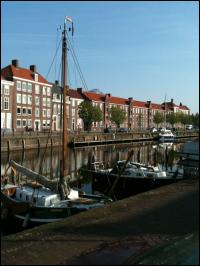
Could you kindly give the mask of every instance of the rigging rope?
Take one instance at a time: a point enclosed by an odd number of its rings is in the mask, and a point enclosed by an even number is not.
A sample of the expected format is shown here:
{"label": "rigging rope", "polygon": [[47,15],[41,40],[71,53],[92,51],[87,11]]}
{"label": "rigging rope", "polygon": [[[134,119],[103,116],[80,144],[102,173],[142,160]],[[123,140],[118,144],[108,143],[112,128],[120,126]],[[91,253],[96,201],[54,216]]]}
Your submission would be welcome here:
{"label": "rigging rope", "polygon": [[57,54],[59,48],[62,40],[62,39],[61,37],[59,44],[57,48],[54,56],[51,64],[47,74],[45,78],[46,78],[47,81],[48,76],[53,64]]}
{"label": "rigging rope", "polygon": [[80,65],[77,58],[73,48],[70,40],[68,35],[67,33],[67,38],[70,48],[71,49],[69,49],[72,55],[72,57],[77,67],[77,69],[79,73],[80,77],[84,87],[85,87],[86,90],[88,90],[88,88],[82,72],[80,66]]}

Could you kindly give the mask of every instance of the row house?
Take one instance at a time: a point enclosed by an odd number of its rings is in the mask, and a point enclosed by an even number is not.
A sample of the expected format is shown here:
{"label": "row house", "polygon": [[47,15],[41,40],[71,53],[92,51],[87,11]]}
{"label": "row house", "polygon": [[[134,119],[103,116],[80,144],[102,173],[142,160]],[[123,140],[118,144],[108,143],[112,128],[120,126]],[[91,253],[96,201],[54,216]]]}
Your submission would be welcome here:
{"label": "row house", "polygon": [[12,121],[13,122],[12,118],[13,110],[12,111],[13,103],[13,87],[14,83],[11,81],[6,80],[1,74],[1,128],[5,128],[12,129],[13,127]]}
{"label": "row house", "polygon": [[[18,60],[12,60],[12,63],[1,70],[1,74],[5,80],[12,82],[12,120],[12,128],[18,130],[24,130],[24,128],[32,128],[35,130],[41,130],[46,129],[50,127],[51,109],[51,84],[43,77],[37,72],[35,65],[31,65],[29,69],[21,68],[19,64]],[[4,96],[5,98],[5,91]]]}
{"label": "row house", "polygon": [[[67,86],[66,108],[67,124],[68,131],[72,130],[74,131],[78,130],[82,130],[84,127],[83,122],[81,118],[79,118],[78,112],[79,108],[78,107],[81,102],[84,101],[84,97],[78,92],[78,90],[71,89]],[[59,85],[58,81],[56,81],[55,84],[52,84],[52,130],[55,131],[62,129],[61,114],[62,114],[61,103],[61,92],[62,88]]]}
{"label": "row house", "polygon": [[[26,127],[32,128],[39,131],[51,128],[54,132],[61,129],[61,88],[56,80],[55,84],[49,82],[40,74],[36,70],[36,66],[32,65],[27,69],[19,67],[19,60],[12,60],[11,64],[1,70],[1,128],[10,128],[18,130],[22,130]],[[144,129],[156,126],[153,122],[153,117],[157,111],[165,115],[171,112],[182,112],[189,115],[190,111],[189,108],[181,103],[177,106],[172,100],[161,104],[153,103],[150,101],[140,101],[136,100],[131,97],[127,99],[113,96],[110,93],[104,94],[85,91],[81,88],[73,89],[67,87],[66,109],[68,130],[81,130],[84,128],[82,119],[79,118],[78,112],[80,103],[86,100],[91,101],[94,106],[98,106],[101,110],[103,114],[103,120],[100,122],[94,122],[92,126],[92,130],[101,130],[106,127],[115,127],[110,118],[110,109],[114,106],[124,110],[126,114],[126,118],[121,127],[132,129]]]}

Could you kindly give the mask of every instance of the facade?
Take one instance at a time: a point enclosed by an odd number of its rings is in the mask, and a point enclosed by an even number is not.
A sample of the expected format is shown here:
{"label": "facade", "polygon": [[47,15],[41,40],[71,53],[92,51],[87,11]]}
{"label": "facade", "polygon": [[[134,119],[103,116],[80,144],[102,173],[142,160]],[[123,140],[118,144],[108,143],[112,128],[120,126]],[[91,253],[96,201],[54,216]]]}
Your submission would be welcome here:
{"label": "facade", "polygon": [[13,87],[14,83],[11,81],[6,80],[2,75],[1,78],[1,128],[12,129],[13,127],[12,123],[13,121],[12,117],[13,113],[12,106],[13,108]]}
{"label": "facade", "polygon": [[43,78],[36,70],[36,66],[31,64],[30,69],[20,68],[18,60],[12,60],[12,64],[6,67],[1,70],[1,74],[3,78],[13,83],[12,98],[12,127],[18,131],[24,130],[26,128],[37,130],[41,130],[46,129],[50,127],[51,107],[51,86],[48,81]]}
{"label": "facade", "polygon": [[[19,60],[12,60],[11,64],[1,70],[1,128],[8,128],[19,131],[30,128],[36,131],[42,131],[50,128],[54,131],[59,131],[61,128],[61,88],[57,82],[54,84],[49,82],[40,74],[36,71],[36,66],[32,65],[27,69],[19,67]],[[84,127],[82,119],[79,118],[78,113],[79,104],[86,100],[91,101],[93,105],[98,106],[101,110],[103,114],[103,120],[92,124],[92,130],[101,131],[107,127],[115,127],[110,118],[110,109],[114,106],[124,110],[126,114],[126,120],[119,126],[131,129],[145,129],[156,126],[153,122],[153,118],[156,112],[160,112],[164,115],[171,112],[177,113],[180,112],[190,115],[190,111],[188,107],[183,105],[176,105],[172,100],[161,104],[153,103],[150,100],[145,102],[136,100],[131,97],[127,99],[113,96],[109,93],[105,94],[85,91],[82,88],[72,89],[68,87],[67,93],[66,104],[67,123],[68,131],[76,131],[83,130]],[[162,126],[167,126],[165,122]]]}

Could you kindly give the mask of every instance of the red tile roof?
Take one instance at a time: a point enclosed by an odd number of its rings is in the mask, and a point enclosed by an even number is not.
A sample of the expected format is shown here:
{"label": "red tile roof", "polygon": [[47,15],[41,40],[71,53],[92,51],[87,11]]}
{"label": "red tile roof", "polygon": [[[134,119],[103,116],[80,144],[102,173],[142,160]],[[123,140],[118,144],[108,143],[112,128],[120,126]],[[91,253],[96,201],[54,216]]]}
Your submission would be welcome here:
{"label": "red tile roof", "polygon": [[140,101],[134,100],[133,101],[133,105],[134,107],[147,108],[146,104],[148,103]]}
{"label": "red tile roof", "polygon": [[[32,81],[34,81],[34,78],[32,74],[33,72],[31,70],[23,68],[16,68],[15,66],[11,65],[9,65],[1,70],[1,74],[6,78],[8,77],[12,77],[14,76],[20,78],[26,79]],[[38,75],[38,82],[45,83],[51,84],[44,78],[44,77],[37,72],[36,72]]]}
{"label": "red tile roof", "polygon": [[105,96],[104,94],[98,94],[90,92],[85,92],[85,91],[81,93],[88,99],[93,101],[104,102]]}
{"label": "red tile roof", "polygon": [[115,97],[111,96],[109,102],[112,103],[126,105],[128,105],[129,101],[129,100],[123,98]]}
{"label": "red tile roof", "polygon": [[84,99],[85,98],[81,95],[82,94],[77,91],[78,90],[69,89],[68,91],[68,95],[72,98],[80,99]]}
{"label": "red tile roof", "polygon": [[164,109],[162,105],[161,104],[151,103],[151,107],[152,109],[156,109],[163,110]]}

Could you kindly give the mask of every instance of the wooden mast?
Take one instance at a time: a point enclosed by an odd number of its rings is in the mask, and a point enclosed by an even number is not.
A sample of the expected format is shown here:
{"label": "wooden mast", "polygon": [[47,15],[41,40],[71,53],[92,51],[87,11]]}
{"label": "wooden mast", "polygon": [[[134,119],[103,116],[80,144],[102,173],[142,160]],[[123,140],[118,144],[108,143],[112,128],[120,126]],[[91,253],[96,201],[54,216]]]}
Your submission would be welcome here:
{"label": "wooden mast", "polygon": [[67,130],[66,111],[66,105],[67,87],[67,51],[66,32],[66,20],[65,18],[63,34],[62,54],[62,82],[63,98],[62,96],[63,104],[63,134],[62,138],[63,140],[62,145],[63,143],[62,152],[62,169],[61,176],[63,179],[66,175],[66,164],[67,146]]}

